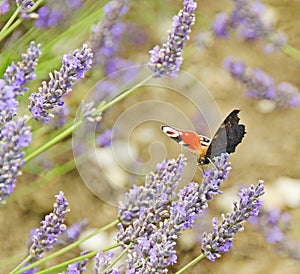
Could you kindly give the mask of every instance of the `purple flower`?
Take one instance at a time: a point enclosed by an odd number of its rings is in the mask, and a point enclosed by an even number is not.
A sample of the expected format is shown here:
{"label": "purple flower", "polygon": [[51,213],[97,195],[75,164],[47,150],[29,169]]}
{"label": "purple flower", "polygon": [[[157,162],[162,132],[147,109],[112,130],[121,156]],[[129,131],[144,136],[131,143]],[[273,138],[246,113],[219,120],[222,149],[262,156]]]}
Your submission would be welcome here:
{"label": "purple flower", "polygon": [[182,52],[185,42],[185,41],[189,39],[189,34],[191,31],[191,27],[195,21],[195,17],[194,12],[198,4],[192,0],[184,0],[184,8],[177,14],[179,15],[173,17],[173,28],[169,33],[167,42],[160,47],[157,45],[151,50],[149,52],[151,56],[150,61],[148,64],[149,68],[153,71],[155,77],[164,77],[168,76],[175,77],[179,70],[182,63]]}
{"label": "purple flower", "polygon": [[71,8],[76,9],[80,8],[83,4],[83,0],[67,0],[66,3],[67,6]]}
{"label": "purple flower", "polygon": [[54,127],[56,129],[58,129],[62,127],[66,122],[66,118],[67,116],[70,112],[70,110],[68,106],[64,104],[64,105],[59,108],[55,108],[52,113],[53,113],[54,117],[52,120],[48,121],[48,123]]}
{"label": "purple flower", "polygon": [[211,200],[214,196],[222,193],[219,189],[221,183],[227,179],[230,171],[231,169],[231,165],[229,161],[228,163],[228,156],[230,156],[226,153],[224,153],[219,156],[214,158],[214,163],[215,167],[206,170],[203,174],[203,178],[201,186],[201,192],[204,196],[199,198],[201,199],[206,200]]}
{"label": "purple flower", "polygon": [[270,33],[273,27],[263,23],[262,16],[265,8],[263,4],[258,1],[254,2],[247,0],[233,0],[235,3],[235,10],[233,11],[231,19],[232,19],[231,25],[238,29],[238,34],[240,38],[247,40],[251,40],[268,37],[266,36]]}
{"label": "purple flower", "polygon": [[0,152],[0,204],[6,203],[3,200],[12,194],[13,190],[14,192],[16,178],[21,175],[21,169],[24,164],[24,159],[23,161],[24,153],[20,151],[30,145],[31,141],[31,128],[25,125],[26,117],[13,120],[6,123],[0,129],[0,141],[1,145]]}
{"label": "purple flower", "polygon": [[[131,61],[117,57],[116,58],[112,58],[107,61],[105,70],[105,74],[108,75],[109,75],[116,72],[116,71],[133,66],[135,64]],[[129,69],[129,74],[131,74],[131,75],[127,75],[125,70],[124,77],[123,75],[124,81],[130,81],[127,79],[130,79],[130,76],[132,77],[132,74],[133,74],[133,77],[137,75],[135,74],[137,73],[132,73],[134,71],[130,70]]]}
{"label": "purple flower", "polygon": [[225,13],[221,12],[223,13],[219,13],[216,15],[216,19],[215,22],[213,24],[213,31],[215,35],[219,37],[228,38],[229,34],[229,17],[227,13]]}
{"label": "purple flower", "polygon": [[50,74],[50,80],[47,84],[46,80],[42,83],[42,87],[39,87],[37,93],[32,93],[30,97],[30,102],[29,109],[36,120],[42,120],[47,123],[54,115],[48,111],[59,106],[63,106],[64,102],[62,100],[63,97],[70,93],[75,82],[80,78],[84,78],[84,72],[91,68],[92,60],[93,55],[90,48],[89,48],[84,44],[81,50],[75,50],[72,54],[64,55],[62,62],[62,66],[60,70]]}
{"label": "purple flower", "polygon": [[42,29],[44,28],[48,28],[57,26],[59,22],[63,19],[64,14],[62,10],[59,8],[55,7],[51,9],[45,5],[38,10],[38,17],[36,21],[36,25],[37,27]]}
{"label": "purple flower", "polygon": [[7,122],[9,121],[16,115],[17,111],[18,102],[15,98],[16,96],[13,87],[6,85],[6,83],[4,80],[0,79],[0,126],[2,126]]}
{"label": "purple flower", "polygon": [[[195,220],[206,206],[208,201],[221,192],[217,189],[223,181],[227,178],[231,165],[227,162],[228,154],[223,154],[215,159],[215,166],[210,170],[206,171],[201,185],[195,183],[191,183],[178,192],[176,201],[174,199],[176,195],[175,190],[181,175],[185,162],[181,154],[178,159],[165,162],[157,166],[157,174],[151,174],[146,180],[145,186],[138,187],[134,186],[134,189],[129,191],[126,196],[125,206],[119,207],[119,214],[121,222],[119,225],[120,231],[117,236],[120,244],[124,248],[130,243],[134,244],[128,252],[127,267],[129,273],[139,273],[146,272],[150,269],[156,273],[165,273],[168,266],[176,263],[177,257],[175,248],[176,244],[176,240],[180,237],[182,231],[188,228],[192,228]],[[139,263],[143,260],[143,264]]]}
{"label": "purple flower", "polygon": [[172,203],[170,209],[170,218],[172,226],[174,226],[176,230],[176,234],[179,234],[180,231],[188,228],[192,228],[197,217],[201,214],[204,209],[208,207],[208,201],[212,199],[217,195],[222,193],[219,189],[220,185],[228,178],[229,173],[231,169],[231,165],[228,161],[228,154],[224,153],[219,156],[214,158],[214,162],[215,166],[209,169],[209,167],[203,174],[203,179],[201,185],[192,182],[187,186],[182,189],[178,192],[178,200]]}
{"label": "purple flower", "polygon": [[239,193],[239,197],[240,199],[239,203],[234,203],[234,212],[230,214],[222,215],[222,223],[218,226],[218,219],[213,217],[212,223],[213,229],[213,233],[204,233],[202,240],[202,250],[209,260],[213,261],[221,256],[222,252],[223,253],[229,252],[229,250],[233,245],[234,235],[238,232],[243,230],[243,223],[248,220],[250,216],[257,216],[259,212],[260,207],[262,206],[262,202],[259,198],[264,194],[264,190],[263,181],[259,181],[256,186],[251,185],[249,188],[242,188]]}
{"label": "purple flower", "polygon": [[16,99],[17,96],[22,96],[24,91],[28,90],[23,86],[36,77],[34,72],[40,55],[40,45],[35,46],[35,42],[31,42],[30,46],[27,50],[28,53],[22,54],[22,61],[17,62],[17,65],[13,62],[6,70],[4,74],[4,79],[0,79],[0,126],[9,121],[17,114],[17,110],[18,102]]}
{"label": "purple flower", "polygon": [[98,146],[102,147],[106,147],[111,145],[112,141],[112,130],[110,129],[106,129],[108,130],[105,130],[102,134],[98,136],[96,142]]}
{"label": "purple flower", "polygon": [[30,0],[16,0],[16,2],[20,8],[20,14],[21,18],[26,19],[34,18],[35,16],[35,14],[31,12],[31,8],[33,7],[34,3],[34,1]]}
{"label": "purple flower", "polygon": [[242,82],[243,78],[244,73],[245,75],[246,66],[243,62],[239,62],[234,60],[232,57],[229,57],[225,59],[223,63],[223,67],[228,70],[229,70],[233,78],[240,80],[240,78]]}
{"label": "purple flower", "polygon": [[111,81],[104,80],[102,81],[97,83],[96,86],[96,90],[97,94],[101,95],[101,97],[105,98],[106,96],[113,95],[118,92],[118,86],[115,82]]}
{"label": "purple flower", "polygon": [[[86,271],[86,266],[88,262],[88,259],[85,259],[68,265],[67,269],[66,274],[80,274]],[[81,256],[88,254],[88,251],[84,251],[80,253],[80,257]]]}
{"label": "purple flower", "polygon": [[133,188],[126,193],[125,202],[119,206],[119,217],[121,222],[125,227],[140,219],[147,218],[148,212],[151,216],[152,221],[159,220],[161,219],[160,214],[161,210],[165,207],[166,204],[176,196],[175,191],[182,174],[183,168],[185,165],[185,158],[181,154],[178,159],[174,160],[164,161],[156,166],[157,172],[155,173],[150,173],[146,178],[145,185],[139,187],[133,184]]}
{"label": "purple flower", "polygon": [[265,211],[261,211],[259,215],[252,218],[251,217],[251,222],[255,224],[261,233],[265,235],[266,239],[272,244],[278,243],[284,240],[286,240],[285,237],[285,233],[287,233],[290,229],[291,225],[290,216],[284,213],[277,209],[273,209],[275,210]]}
{"label": "purple flower", "polygon": [[268,75],[261,70],[257,68],[252,71],[251,79],[250,75],[246,75],[250,78],[246,79],[249,81],[247,85],[249,89],[245,93],[247,97],[254,98],[269,99],[275,99],[276,95],[276,90],[274,85],[274,81],[271,76]]}
{"label": "purple flower", "polygon": [[286,44],[287,40],[285,34],[282,32],[275,32],[273,23],[267,22],[264,18],[266,8],[260,1],[242,0],[232,0],[234,4],[234,10],[230,13],[218,13],[215,21],[212,28],[214,33],[217,37],[228,38],[230,29],[235,29],[239,37],[244,40],[254,40],[263,39],[268,41],[268,43],[263,50],[267,53],[270,53],[276,50],[279,50]]}
{"label": "purple flower", "polygon": [[288,256],[294,259],[299,260],[300,256],[300,244],[288,238],[287,234],[291,229],[291,219],[290,215],[281,211],[277,209],[267,211],[265,210],[260,212],[258,216],[251,218],[251,222],[255,225],[258,231],[264,235],[268,242],[272,244],[276,247],[276,251],[280,253]]}
{"label": "purple flower", "polygon": [[95,261],[94,274],[102,273],[104,274],[108,274],[110,273],[115,274],[119,274],[121,273],[119,269],[123,266],[121,264],[117,269],[115,268],[111,268],[107,271],[103,272],[108,266],[112,264],[112,258],[114,257],[114,253],[110,251],[108,251],[104,253],[101,251],[99,251],[95,257]]}
{"label": "purple flower", "polygon": [[[37,268],[33,268],[23,271],[22,270],[22,274],[36,274],[34,273],[38,272],[38,268],[36,267]],[[30,266],[30,263],[26,263],[22,268],[24,268],[28,266],[29,264]]]}
{"label": "purple flower", "polygon": [[35,79],[35,69],[38,63],[38,59],[41,54],[40,47],[40,43],[35,47],[35,42],[31,41],[30,46],[25,54],[22,54],[22,61],[18,61],[16,65],[13,61],[11,65],[7,68],[4,74],[4,78],[7,85],[14,88],[15,96],[22,96],[24,95],[23,91],[27,91],[29,89],[22,87],[30,81]]}
{"label": "purple flower", "polygon": [[[226,24],[232,28],[237,30],[240,38],[245,39],[251,40],[255,39],[264,38],[270,33],[271,33],[272,27],[267,24],[263,23],[262,17],[265,7],[258,1],[254,2],[247,0],[233,0],[235,7],[231,14],[227,14],[228,18]],[[216,32],[214,33],[218,36],[222,36]]]}
{"label": "purple flower", "polygon": [[41,221],[41,225],[39,229],[37,229],[32,239],[32,245],[30,249],[30,255],[37,257],[41,257],[42,253],[45,251],[53,248],[53,244],[57,242],[57,238],[62,232],[66,230],[66,226],[64,223],[66,215],[70,210],[66,198],[65,199],[64,194],[61,190],[57,196],[56,194],[56,202],[54,205],[54,210],[49,215],[45,216],[45,220]]}
{"label": "purple flower", "polygon": [[227,57],[224,62],[224,68],[228,70],[233,78],[245,85],[247,89],[245,93],[247,97],[258,99],[264,99],[274,101],[278,107],[291,107],[289,108],[297,107],[300,103],[300,96],[298,88],[290,83],[286,82],[282,82],[276,85],[275,84],[273,78],[261,70],[257,68],[253,70],[247,68],[243,62],[239,62],[230,57]]}
{"label": "purple flower", "polygon": [[3,15],[9,11],[10,9],[10,4],[8,0],[2,0],[0,3],[0,13]]}
{"label": "purple flower", "polygon": [[19,6],[24,9],[28,10],[34,5],[34,1],[30,0],[18,0],[16,1]]}
{"label": "purple flower", "polygon": [[266,54],[270,54],[281,49],[286,45],[288,41],[288,37],[287,36],[284,32],[278,31],[277,33],[273,33],[269,35],[268,39],[270,39],[270,42],[265,45],[263,49]]}
{"label": "purple flower", "polygon": [[92,28],[91,33],[90,42],[95,54],[95,63],[105,64],[107,60],[117,52],[119,45],[119,41],[125,29],[125,27],[121,21],[121,17],[128,11],[127,0],[112,0],[105,5],[103,9],[104,11],[104,15],[100,22]]}
{"label": "purple flower", "polygon": [[88,222],[87,220],[84,220],[77,222],[70,227],[68,228],[64,231],[61,234],[58,238],[57,244],[61,246],[65,246],[74,242],[78,239],[82,231],[86,229]]}
{"label": "purple flower", "polygon": [[[166,266],[176,261],[176,253],[174,249],[175,239],[172,233],[168,234],[167,227],[170,227],[170,223],[167,223],[165,219],[169,214],[167,210],[167,206],[170,201],[176,197],[175,191],[181,176],[185,162],[182,154],[175,160],[164,161],[157,165],[157,169],[156,173],[150,173],[146,178],[145,186],[135,187],[126,194],[125,203],[119,207],[119,218],[121,222],[119,225],[119,231],[117,238],[123,249],[130,243],[135,243],[128,252],[127,267],[129,273],[135,273],[148,270],[151,264],[154,273],[162,273]],[[139,263],[143,260],[143,264]]]}
{"label": "purple flower", "polygon": [[276,101],[278,106],[294,108],[300,105],[300,94],[298,88],[292,84],[288,82],[280,82],[277,86],[277,96]]}

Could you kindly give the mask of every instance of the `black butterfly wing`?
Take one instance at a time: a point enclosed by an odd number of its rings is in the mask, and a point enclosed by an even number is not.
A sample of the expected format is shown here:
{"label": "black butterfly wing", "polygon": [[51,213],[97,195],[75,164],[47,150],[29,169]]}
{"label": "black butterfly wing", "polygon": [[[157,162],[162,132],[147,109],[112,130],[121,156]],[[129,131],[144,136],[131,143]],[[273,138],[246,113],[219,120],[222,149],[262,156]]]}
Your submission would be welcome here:
{"label": "black butterfly wing", "polygon": [[237,146],[242,140],[245,134],[245,125],[239,124],[239,120],[238,114],[241,110],[233,110],[226,118],[213,137],[211,142],[207,150],[206,158],[212,159],[213,157],[218,156],[222,153],[230,153],[234,152]]}

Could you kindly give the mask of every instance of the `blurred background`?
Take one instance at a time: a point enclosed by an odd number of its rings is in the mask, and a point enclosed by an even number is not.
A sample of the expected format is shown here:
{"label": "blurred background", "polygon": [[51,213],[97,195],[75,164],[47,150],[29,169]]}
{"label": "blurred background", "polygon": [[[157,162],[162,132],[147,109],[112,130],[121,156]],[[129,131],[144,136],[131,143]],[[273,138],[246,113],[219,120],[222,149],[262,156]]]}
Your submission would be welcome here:
{"label": "blurred background", "polygon": [[[195,24],[183,51],[183,71],[175,79],[153,79],[134,93],[103,113],[101,122],[95,125],[86,124],[65,139],[31,161],[25,164],[22,176],[18,177],[15,191],[0,211],[0,228],[1,242],[0,255],[1,273],[6,273],[26,255],[30,229],[39,227],[39,223],[52,209],[56,194],[61,190],[68,200],[71,210],[67,219],[68,226],[85,219],[89,222],[86,231],[100,228],[117,218],[117,205],[132,184],[142,184],[146,174],[164,159],[177,157],[179,153],[184,153],[188,159],[180,187],[191,181],[202,182],[202,169],[196,166],[196,157],[165,136],[159,129],[163,123],[177,128],[194,130],[201,134],[211,137],[226,116],[234,109],[240,109],[241,123],[246,125],[247,134],[235,153],[229,156],[232,168],[229,178],[222,187],[223,194],[211,201],[209,208],[197,222],[194,229],[185,231],[177,246],[178,263],[169,270],[174,273],[201,253],[201,236],[204,231],[211,231],[211,218],[233,210],[232,202],[238,199],[236,194],[241,187],[256,184],[259,179],[265,180],[266,192],[264,204],[266,210],[278,209],[291,215],[291,227],[287,235],[295,244],[294,254],[278,249],[266,239],[255,225],[247,223],[243,232],[237,234],[231,251],[214,262],[204,259],[187,273],[286,273],[300,273],[299,260],[293,259],[300,251],[300,219],[300,170],[299,166],[300,148],[300,108],[280,108],[265,100],[250,99],[244,96],[244,87],[230,76],[222,65],[225,58],[231,56],[246,63],[250,68],[259,68],[271,76],[276,84],[286,80],[299,88],[299,60],[279,51],[266,55],[262,49],[265,41],[242,40],[233,32],[228,39],[216,38],[209,32],[218,12],[230,12],[233,8],[233,1],[213,1],[203,0],[198,2]],[[128,11],[120,15],[117,33],[118,41],[111,55],[100,54],[96,56],[93,68],[86,73],[86,77],[76,84],[72,92],[64,101],[67,108],[66,125],[78,119],[81,102],[109,100],[117,94],[133,86],[151,74],[146,65],[150,56],[148,51],[166,41],[168,31],[172,26],[172,18],[182,7],[182,1],[150,1],[141,0],[128,2]],[[1,42],[0,67],[2,74],[11,61],[18,62],[32,40],[41,44],[42,55],[36,70],[36,79],[30,83],[29,90],[20,101],[20,113],[27,114],[28,96],[40,86],[42,81],[48,79],[48,73],[60,69],[62,56],[85,44],[95,45],[97,24],[105,14],[102,7],[109,1],[88,1],[64,13],[63,22],[45,26],[33,20],[25,20]],[[289,45],[299,49],[300,24],[298,18],[300,7],[298,1],[269,0],[263,2],[267,10],[268,20],[272,20],[275,28],[286,33]],[[25,153],[29,153],[64,129],[57,124],[43,125],[39,122],[30,120],[33,131],[33,143]],[[80,248],[98,250],[114,242],[115,231],[103,235],[96,241]],[[57,261],[64,261],[78,255],[80,250],[76,249]],[[2,27],[11,16],[13,9],[0,17]],[[59,3],[45,1],[45,6],[52,8]]]}

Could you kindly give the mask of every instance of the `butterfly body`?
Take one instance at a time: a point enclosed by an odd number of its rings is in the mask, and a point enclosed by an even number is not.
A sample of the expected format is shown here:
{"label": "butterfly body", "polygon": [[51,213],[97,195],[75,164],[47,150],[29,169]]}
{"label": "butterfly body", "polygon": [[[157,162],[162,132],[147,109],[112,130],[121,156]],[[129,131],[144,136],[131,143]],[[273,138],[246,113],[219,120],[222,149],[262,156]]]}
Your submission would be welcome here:
{"label": "butterfly body", "polygon": [[208,164],[214,157],[226,152],[230,153],[234,152],[236,147],[242,140],[245,134],[245,126],[239,123],[239,118],[238,116],[239,110],[233,110],[226,118],[215,134],[212,139],[205,136],[196,134],[195,132],[182,130],[177,129],[169,126],[164,125],[160,128],[166,135],[185,147],[198,156],[198,164],[203,165]]}

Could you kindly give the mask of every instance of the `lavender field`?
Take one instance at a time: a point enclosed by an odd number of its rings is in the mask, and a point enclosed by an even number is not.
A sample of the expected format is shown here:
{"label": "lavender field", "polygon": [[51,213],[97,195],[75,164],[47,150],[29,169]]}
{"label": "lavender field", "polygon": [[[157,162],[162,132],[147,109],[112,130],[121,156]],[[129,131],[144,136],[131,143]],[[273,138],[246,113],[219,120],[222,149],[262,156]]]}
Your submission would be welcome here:
{"label": "lavender field", "polygon": [[284,1],[274,0],[257,1],[249,0],[196,1],[192,0],[163,1],[127,0],[98,1],[84,0],[22,1],[0,0],[0,225],[0,273],[198,273],[244,273],[255,274],[300,273],[300,243],[300,102],[299,81],[300,43],[299,2],[295,0]]}

